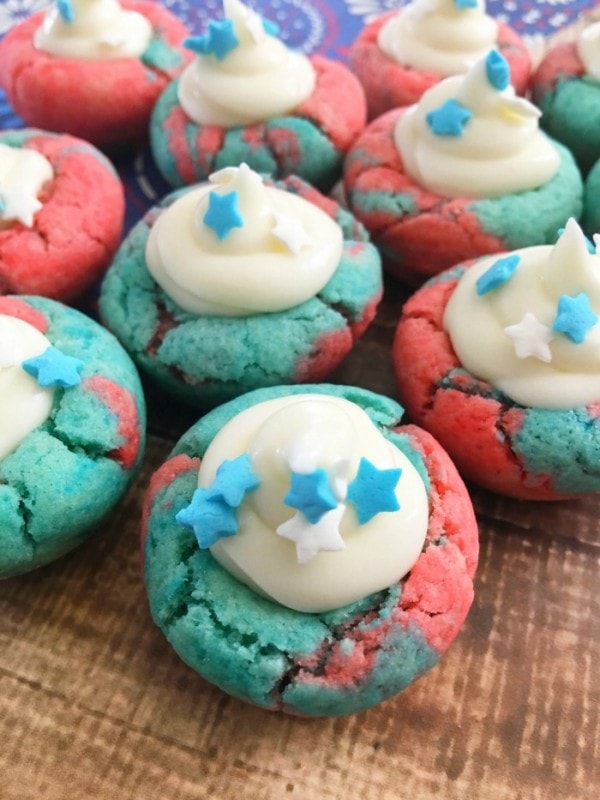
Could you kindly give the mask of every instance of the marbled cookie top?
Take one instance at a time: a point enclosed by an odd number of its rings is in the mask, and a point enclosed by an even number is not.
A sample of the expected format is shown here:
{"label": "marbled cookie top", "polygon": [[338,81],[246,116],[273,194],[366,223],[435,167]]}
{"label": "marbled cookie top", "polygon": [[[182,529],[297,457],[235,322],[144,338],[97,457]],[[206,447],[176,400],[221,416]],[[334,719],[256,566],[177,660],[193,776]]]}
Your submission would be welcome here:
{"label": "marbled cookie top", "polygon": [[408,573],[420,555],[426,537],[429,516],[427,490],[416,469],[397,447],[387,440],[361,408],[345,399],[321,394],[300,394],[261,402],[238,414],[222,428],[208,447],[199,470],[199,486],[189,506],[178,513],[177,521],[194,529],[200,548],[209,548],[216,559],[241,582],[278,603],[300,611],[315,612],[338,608],[395,584]]}

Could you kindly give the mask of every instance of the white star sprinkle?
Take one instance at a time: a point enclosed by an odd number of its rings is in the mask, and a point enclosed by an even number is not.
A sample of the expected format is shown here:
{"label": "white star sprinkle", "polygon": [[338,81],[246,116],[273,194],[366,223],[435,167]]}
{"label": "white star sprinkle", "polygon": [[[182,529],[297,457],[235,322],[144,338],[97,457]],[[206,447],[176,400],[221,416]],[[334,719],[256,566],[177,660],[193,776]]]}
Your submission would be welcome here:
{"label": "white star sprinkle", "polygon": [[316,524],[311,524],[300,511],[276,529],[277,534],[295,543],[297,559],[299,564],[305,564],[321,551],[337,551],[344,550],[346,546],[339,532],[339,525],[345,509],[345,504],[339,504],[336,508],[324,514]]}
{"label": "white star sprinkle", "polygon": [[543,324],[530,312],[526,312],[519,323],[504,328],[504,332],[513,340],[515,351],[518,358],[534,357],[545,363],[551,362],[552,358],[549,343],[553,338],[553,334],[551,328]]}
{"label": "white star sprinkle", "polygon": [[313,243],[311,237],[307,234],[301,221],[274,210],[273,213],[276,223],[272,230],[272,234],[279,240],[295,255],[299,253],[303,246]]}
{"label": "white star sprinkle", "polygon": [[7,192],[0,193],[0,198],[2,210],[0,210],[0,217],[6,220],[17,220],[27,227],[32,227],[34,215],[42,208],[42,204],[35,196],[30,193],[15,188]]}

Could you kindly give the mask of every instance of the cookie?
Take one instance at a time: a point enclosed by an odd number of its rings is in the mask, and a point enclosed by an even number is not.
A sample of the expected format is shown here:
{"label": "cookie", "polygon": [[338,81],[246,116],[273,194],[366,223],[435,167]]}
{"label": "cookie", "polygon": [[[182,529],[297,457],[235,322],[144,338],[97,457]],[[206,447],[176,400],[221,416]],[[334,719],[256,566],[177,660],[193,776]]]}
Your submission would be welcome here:
{"label": "cookie", "polygon": [[152,616],[180,657],[205,678],[234,696],[264,708],[307,716],[336,716],[362,711],[398,693],[435,664],[460,630],[473,598],[473,578],[478,550],[476,522],[467,492],[449,458],[431,436],[415,426],[398,425],[403,410],[391,400],[359,388],[319,385],[270,388],[249,393],[211,412],[189,430],[151,480],[144,504],[143,531],[146,583]]}
{"label": "cookie", "polygon": [[339,179],[344,155],[366,123],[366,103],[363,90],[355,76],[342,64],[320,56],[307,57],[289,50],[274,36],[275,28],[237,0],[224,0],[225,20],[210,23],[208,34],[187,41],[197,54],[196,59],[161,95],[152,114],[150,133],[153,158],[166,180],[175,187],[204,180],[215,170],[245,162],[256,170],[280,179],[293,173],[326,192]]}
{"label": "cookie", "polygon": [[503,21],[496,21],[486,14],[483,3],[458,3],[454,0],[414,0],[405,7],[383,14],[365,26],[351,46],[348,55],[350,67],[360,80],[367,98],[368,116],[371,120],[390,110],[416,103],[422,94],[445,77],[466,72],[469,66],[493,47],[497,48],[507,60],[510,66],[511,82],[518,94],[526,93],[532,63],[527,47],[518,34]]}
{"label": "cookie", "polygon": [[123,187],[110,161],[99,151],[87,142],[69,135],[59,135],[31,129],[0,132],[0,293],[28,293],[40,295],[66,302],[78,297],[95,284],[108,266],[121,240],[125,210]]}
{"label": "cookie", "polygon": [[571,150],[584,176],[600,157],[600,138],[598,131],[600,124],[600,63],[597,56],[600,33],[600,22],[584,29],[577,40],[556,45],[548,50],[531,79],[531,93],[533,101],[539,106],[543,113],[541,124],[550,135],[567,146]]}
{"label": "cookie", "polygon": [[448,271],[427,282],[405,305],[394,340],[394,362],[400,397],[410,418],[432,433],[450,454],[464,478],[504,495],[533,500],[555,500],[600,490],[600,366],[598,359],[600,298],[595,277],[600,269],[600,258],[572,219],[556,245],[525,248],[506,255],[486,257]]}
{"label": "cookie", "polygon": [[264,183],[259,175],[244,165],[214,174],[210,183],[174,192],[149,212],[124,241],[102,285],[99,303],[100,317],[129,351],[141,370],[167,391],[196,406],[209,407],[261,386],[322,380],[343,360],[375,315],[382,292],[381,260],[365,231],[346,210],[299,179],[291,177],[275,185]]}
{"label": "cookie", "polygon": [[27,296],[0,297],[0,378],[3,408],[0,447],[0,577],[5,578],[45,565],[85,541],[121,499],[139,465],[144,445],[145,406],[137,373],[131,361],[113,336],[90,318],[53,300]]}
{"label": "cookie", "polygon": [[146,138],[150,113],[160,93],[182,70],[190,56],[181,44],[189,31],[171,12],[158,3],[141,0],[66,0],[37,13],[11,29],[0,43],[0,84],[15,112],[29,125],[49,130],[70,133],[102,146],[131,144]]}
{"label": "cookie", "polygon": [[569,216],[580,217],[582,206],[582,183],[580,173],[569,151],[537,129],[537,110],[527,101],[514,95],[508,84],[508,65],[501,55],[494,50],[465,75],[448,78],[430,89],[414,107],[388,112],[370,124],[351,149],[345,162],[344,179],[350,209],[369,231],[384,258],[384,265],[390,273],[411,283],[417,283],[461,261],[484,254],[555,241],[557,231]]}

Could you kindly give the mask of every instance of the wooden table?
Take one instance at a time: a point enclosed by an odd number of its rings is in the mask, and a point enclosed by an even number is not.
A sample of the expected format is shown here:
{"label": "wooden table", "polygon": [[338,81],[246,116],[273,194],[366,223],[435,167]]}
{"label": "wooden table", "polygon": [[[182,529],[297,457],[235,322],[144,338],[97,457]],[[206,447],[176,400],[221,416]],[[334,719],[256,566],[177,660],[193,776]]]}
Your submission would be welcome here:
{"label": "wooden table", "polygon": [[[142,495],[152,470],[166,457],[174,439],[195,417],[190,411],[165,414],[165,399],[150,395],[151,429],[144,468],[127,498],[98,535],[77,551],[44,569],[0,584],[0,800],[294,800],[582,800],[600,797],[600,662],[599,533],[600,497],[552,504],[511,501],[474,488],[472,493],[480,524],[481,548],[475,602],[464,628],[440,664],[401,695],[368,712],[346,718],[306,720],[265,712],[230,698],[201,679],[180,661],[150,620],[140,568],[138,528]],[[404,290],[388,281],[386,302],[376,323],[335,378],[394,395],[389,346]]]}

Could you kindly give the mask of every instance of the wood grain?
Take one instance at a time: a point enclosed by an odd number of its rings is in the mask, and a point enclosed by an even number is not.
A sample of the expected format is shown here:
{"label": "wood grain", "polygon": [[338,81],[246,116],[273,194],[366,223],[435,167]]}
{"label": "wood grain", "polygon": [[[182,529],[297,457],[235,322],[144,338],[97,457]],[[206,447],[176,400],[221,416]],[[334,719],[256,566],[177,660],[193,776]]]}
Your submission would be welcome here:
{"label": "wood grain", "polygon": [[[480,524],[482,546],[475,602],[465,627],[438,667],[396,698],[367,713],[335,720],[304,720],[266,712],[235,701],[202,680],[179,660],[150,620],[140,571],[138,524],[142,495],[150,474],[196,415],[151,392],[151,429],[144,469],[128,496],[101,532],[77,551],[38,572],[0,583],[0,799],[5,800],[274,800],[392,800],[440,798],[447,800],[593,800],[600,790],[600,728],[599,711],[600,615],[598,585],[600,496],[566,503],[529,503],[507,500],[474,488],[472,492]],[[339,382],[356,383],[394,395],[389,344],[405,290],[388,280],[385,305],[373,329],[334,378]]]}

